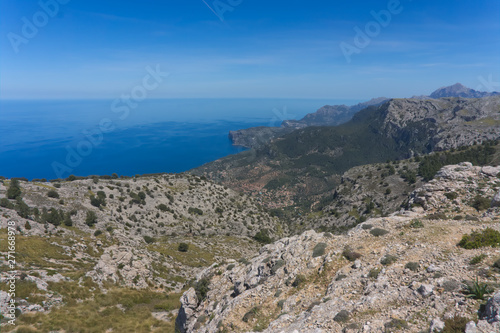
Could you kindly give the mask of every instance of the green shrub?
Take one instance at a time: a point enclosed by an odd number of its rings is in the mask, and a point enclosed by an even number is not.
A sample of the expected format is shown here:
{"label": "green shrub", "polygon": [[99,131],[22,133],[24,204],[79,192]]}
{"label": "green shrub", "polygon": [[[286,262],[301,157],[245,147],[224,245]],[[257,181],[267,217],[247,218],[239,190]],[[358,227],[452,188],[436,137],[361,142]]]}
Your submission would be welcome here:
{"label": "green shrub", "polygon": [[250,321],[251,321],[256,318],[260,311],[260,308],[258,307],[254,307],[243,316],[242,321],[247,323]]}
{"label": "green shrub", "polygon": [[473,231],[470,235],[464,235],[458,245],[459,246],[466,249],[477,249],[483,247],[500,247],[500,232],[497,231],[491,228],[486,228],[481,232],[477,231]]}
{"label": "green shrub", "polygon": [[455,192],[448,192],[444,194],[447,198],[447,199],[451,200],[455,200],[458,196],[459,195]]}
{"label": "green shrub", "polygon": [[314,247],[312,257],[315,258],[324,255],[327,244],[325,243],[319,243]]}
{"label": "green shrub", "polygon": [[194,215],[201,215],[199,216],[203,215],[203,211],[201,209],[197,208],[189,207],[188,209],[188,213]]}
{"label": "green shrub", "polygon": [[464,290],[467,295],[466,297],[471,298],[473,298],[479,300],[484,300],[487,295],[491,292],[491,288],[485,283],[481,282],[480,283],[477,277],[476,280],[471,282],[467,283],[464,284],[465,289]]}
{"label": "green shrub", "polygon": [[227,271],[231,271],[235,266],[235,264],[229,264],[226,268]]}
{"label": "green shrub", "polygon": [[28,222],[30,221],[26,221],[25,225],[24,226],[25,229],[27,230],[31,230],[31,228],[32,228],[30,223]]}
{"label": "green shrub", "polygon": [[352,262],[361,257],[361,254],[352,250],[350,247],[346,247],[343,251],[342,254],[346,259]]}
{"label": "green shrub", "polygon": [[71,213],[67,213],[64,218],[64,222],[63,220],[64,225],[69,227],[73,226],[73,222],[71,218]]}
{"label": "green shrub", "polygon": [[16,199],[20,197],[21,197],[21,189],[19,183],[20,182],[16,179],[11,179],[11,181],[8,189],[6,194],[8,199]]}
{"label": "green shrub", "polygon": [[370,235],[371,233],[372,235],[377,237],[385,235],[389,233],[389,231],[379,228],[375,228],[370,231]]}
{"label": "green shrub", "polygon": [[253,238],[258,242],[264,244],[269,244],[273,241],[272,240],[269,235],[267,229],[261,229]]}
{"label": "green shrub", "polygon": [[252,263],[245,258],[240,258],[238,261],[238,262],[243,264],[246,265],[250,265],[248,264]]}
{"label": "green shrub", "polygon": [[90,202],[92,206],[94,206],[98,208],[100,207],[102,203],[101,204],[101,200],[100,200],[94,196],[91,196],[90,198]]}
{"label": "green shrub", "polygon": [[278,271],[278,269],[284,266],[285,265],[285,261],[280,259],[281,260],[277,260],[274,264],[271,269],[271,273],[274,274]]}
{"label": "green shrub", "polygon": [[53,190],[50,190],[47,192],[47,196],[51,198],[58,198],[60,197],[57,191]]}
{"label": "green shrub", "polygon": [[381,269],[379,268],[374,268],[369,271],[368,277],[375,279],[377,279],[381,271]]}
{"label": "green shrub", "polygon": [[205,277],[200,280],[196,283],[194,287],[198,300],[198,304],[200,304],[206,297],[210,289],[209,288],[210,281],[209,279]]}
{"label": "green shrub", "polygon": [[97,217],[95,213],[96,212],[91,211],[87,211],[85,223],[90,227],[94,226],[97,222]]}
{"label": "green shrub", "polygon": [[391,321],[384,324],[385,330],[385,332],[392,332],[396,329],[399,330],[408,328],[408,324],[405,320],[394,318]]}
{"label": "green shrub", "polygon": [[0,207],[8,208],[9,209],[13,209],[14,207],[14,205],[6,198],[1,198],[0,201]]}
{"label": "green shrub", "polygon": [[443,333],[461,333],[465,332],[465,329],[467,324],[470,320],[470,319],[458,316],[457,317],[446,319],[444,320],[445,326],[442,332]]}
{"label": "green shrub", "polygon": [[361,226],[363,230],[369,230],[373,228],[373,225],[371,224],[364,224]]}
{"label": "green shrub", "polygon": [[408,262],[405,266],[405,268],[409,269],[414,272],[417,272],[419,270],[420,266],[417,262]]}
{"label": "green shrub", "polygon": [[178,247],[178,251],[181,252],[187,252],[189,248],[189,244],[185,243],[180,243]]}
{"label": "green shrub", "polygon": [[97,230],[94,232],[94,236],[96,236],[96,237],[102,234],[102,231],[101,230]]}
{"label": "green shrub", "polygon": [[471,206],[477,210],[478,211],[485,210],[491,207],[491,199],[485,198],[478,195],[478,196],[475,197],[471,203]]}
{"label": "green shrub", "polygon": [[143,237],[144,241],[148,244],[154,243],[155,241],[155,239],[154,238],[147,235],[146,235],[144,236]]}
{"label": "green shrub", "polygon": [[481,254],[476,256],[475,256],[471,259],[469,263],[472,265],[475,265],[480,263],[485,257],[486,259],[486,255],[485,254]]}
{"label": "green shrub", "polygon": [[307,280],[305,276],[301,274],[300,274],[296,276],[296,278],[292,284],[293,287],[297,287],[304,283]]}
{"label": "green shrub", "polygon": [[168,208],[165,204],[161,204],[157,206],[158,209],[164,212],[168,210]]}
{"label": "green shrub", "polygon": [[398,257],[391,255],[387,255],[383,257],[380,262],[381,264],[387,266],[392,264],[398,260]]}
{"label": "green shrub", "polygon": [[494,268],[500,269],[500,257],[499,259],[495,261],[495,263],[491,266]]}
{"label": "green shrub", "polygon": [[16,198],[16,202],[15,209],[18,215],[23,218],[28,218],[30,214],[30,209],[28,205],[23,201],[21,197]]}
{"label": "green shrub", "polygon": [[412,220],[409,226],[412,228],[424,228],[424,223],[417,219],[413,220]]}
{"label": "green shrub", "polygon": [[338,312],[334,318],[334,321],[343,323],[348,321],[350,316],[350,313],[346,310],[340,310],[342,311]]}

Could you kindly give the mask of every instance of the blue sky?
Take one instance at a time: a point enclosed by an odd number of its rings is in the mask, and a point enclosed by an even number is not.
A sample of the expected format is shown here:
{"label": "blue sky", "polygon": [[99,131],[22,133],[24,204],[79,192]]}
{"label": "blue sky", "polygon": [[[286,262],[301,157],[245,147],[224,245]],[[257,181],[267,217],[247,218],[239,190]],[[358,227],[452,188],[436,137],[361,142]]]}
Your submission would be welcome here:
{"label": "blue sky", "polygon": [[[427,94],[440,87],[460,82],[472,88],[483,90],[500,89],[496,82],[500,81],[500,2],[496,0],[475,1],[469,0],[401,0],[399,6],[393,1],[328,1],[194,0],[188,1],[150,0],[132,1],[60,0],[59,9],[38,30],[34,36],[23,36],[23,17],[33,24],[34,16],[42,21],[40,2],[29,0],[0,0],[0,98],[114,98],[129,91],[142,82],[147,66],[158,66],[170,75],[148,96],[158,98],[269,98],[273,97],[296,98],[366,99],[379,96],[408,97],[417,94]],[[368,42],[352,54],[348,63],[341,49],[340,44],[355,46],[355,26],[365,32],[366,25],[375,22],[371,12],[386,11],[389,5],[396,8],[388,23],[373,32]],[[25,38],[23,43],[13,47],[13,35]],[[222,13],[222,3],[231,8]],[[224,21],[220,20],[214,11],[222,14]],[[57,0],[41,0],[49,3]]]}

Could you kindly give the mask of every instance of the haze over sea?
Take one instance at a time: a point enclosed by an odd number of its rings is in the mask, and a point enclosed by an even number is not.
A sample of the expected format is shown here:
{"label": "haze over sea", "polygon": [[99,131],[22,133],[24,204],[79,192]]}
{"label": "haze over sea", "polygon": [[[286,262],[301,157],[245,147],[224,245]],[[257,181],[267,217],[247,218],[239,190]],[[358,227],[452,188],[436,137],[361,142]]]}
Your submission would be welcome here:
{"label": "haze over sea", "polygon": [[[352,105],[360,102],[355,100],[301,99],[158,99],[143,101],[133,108],[125,119],[119,119],[124,114],[112,112],[112,100],[0,100],[0,176],[53,179],[73,174],[79,176],[116,174],[130,176],[138,174],[169,172],[182,172],[222,157],[240,152],[244,148],[233,146],[228,137],[228,131],[257,126],[279,126],[283,119],[299,119],[327,104],[343,104]],[[91,146],[84,132],[99,133],[99,123],[104,119],[110,119],[115,130],[101,134],[94,134],[95,143]],[[77,152],[78,147],[88,148],[80,159],[68,152]]]}

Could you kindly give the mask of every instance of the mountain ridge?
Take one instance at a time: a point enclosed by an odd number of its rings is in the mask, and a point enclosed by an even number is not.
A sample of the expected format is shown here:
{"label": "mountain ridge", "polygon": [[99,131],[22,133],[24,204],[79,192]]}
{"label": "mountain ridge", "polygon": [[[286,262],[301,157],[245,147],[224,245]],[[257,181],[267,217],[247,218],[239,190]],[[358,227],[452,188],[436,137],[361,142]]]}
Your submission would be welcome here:
{"label": "mountain ridge", "polygon": [[[309,113],[300,120],[284,120],[280,127],[269,127],[263,126],[231,131],[229,133],[229,137],[234,145],[250,148],[257,148],[275,138],[288,134],[294,130],[304,128],[310,126],[332,126],[339,125],[348,121],[352,118],[354,114],[370,106],[377,106],[391,99],[383,96],[351,106],[343,105],[326,105],[319,109],[313,113]],[[423,100],[450,97],[473,98],[479,98],[499,95],[499,92],[483,92],[474,90],[466,87],[459,83],[453,85],[439,88],[429,95],[416,96],[410,97],[413,99],[419,99]]]}

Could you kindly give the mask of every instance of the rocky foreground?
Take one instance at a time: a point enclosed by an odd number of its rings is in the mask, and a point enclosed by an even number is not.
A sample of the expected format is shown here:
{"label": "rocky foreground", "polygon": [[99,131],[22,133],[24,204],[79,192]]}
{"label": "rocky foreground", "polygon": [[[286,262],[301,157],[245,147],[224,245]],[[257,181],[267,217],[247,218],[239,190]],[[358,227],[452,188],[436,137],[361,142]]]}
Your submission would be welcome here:
{"label": "rocky foreground", "polygon": [[[272,217],[251,198],[224,187],[195,176],[166,174],[131,178],[100,179],[96,178],[63,180],[52,182],[32,182],[20,181],[17,191],[11,191],[13,180],[0,180],[0,313],[6,314],[11,300],[16,302],[17,327],[9,325],[5,317],[0,317],[1,330],[6,332],[20,328],[22,332],[104,332],[112,328],[115,332],[173,332],[173,324],[179,305],[180,292],[184,291],[195,275],[215,262],[252,257],[257,253],[260,246],[252,237],[264,228],[273,238],[285,232],[277,219]],[[15,230],[15,266],[9,267],[8,226]],[[15,296],[11,296],[9,271],[15,271]]]}
{"label": "rocky foreground", "polygon": [[[471,250],[457,245],[465,235],[487,233],[494,234],[500,230],[500,167],[475,167],[468,163],[444,167],[435,179],[411,193],[408,209],[387,217],[369,219],[344,235],[307,231],[300,235],[282,239],[261,249],[258,256],[249,261],[240,262],[232,261],[225,265],[215,264],[198,275],[198,283],[183,294],[176,327],[182,332],[391,332],[400,330],[410,332],[460,332],[498,332],[500,328],[500,269],[500,239],[495,240],[496,247],[486,246],[486,240],[480,238]],[[481,287],[486,289],[486,295],[476,292]],[[478,288],[473,292],[474,281]]]}

